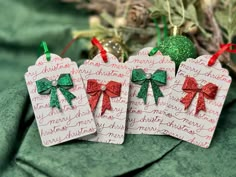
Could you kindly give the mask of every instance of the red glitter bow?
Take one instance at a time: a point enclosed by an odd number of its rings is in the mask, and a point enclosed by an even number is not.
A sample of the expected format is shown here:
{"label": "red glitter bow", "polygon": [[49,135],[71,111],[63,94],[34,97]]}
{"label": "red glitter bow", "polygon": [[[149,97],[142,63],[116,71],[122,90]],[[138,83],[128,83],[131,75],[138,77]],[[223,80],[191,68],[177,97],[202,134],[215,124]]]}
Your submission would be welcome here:
{"label": "red glitter bow", "polygon": [[206,111],[204,97],[208,99],[215,99],[215,98],[218,88],[215,84],[211,83],[208,83],[201,88],[198,88],[198,85],[196,81],[193,77],[186,77],[186,79],[184,83],[182,88],[184,92],[188,93],[187,94],[186,96],[182,98],[180,102],[184,104],[186,109],[189,107],[193,99],[198,92],[199,94],[199,96],[197,101],[196,112],[195,114],[198,114],[200,110]]}
{"label": "red glitter bow", "polygon": [[87,81],[87,88],[86,92],[91,96],[89,100],[89,102],[92,112],[93,112],[97,105],[100,97],[103,92],[102,110],[101,115],[103,115],[104,114],[106,110],[111,110],[112,108],[111,109],[110,97],[112,98],[120,96],[121,90],[121,83],[116,82],[112,81],[108,82],[106,85],[100,84],[95,79],[91,79]]}

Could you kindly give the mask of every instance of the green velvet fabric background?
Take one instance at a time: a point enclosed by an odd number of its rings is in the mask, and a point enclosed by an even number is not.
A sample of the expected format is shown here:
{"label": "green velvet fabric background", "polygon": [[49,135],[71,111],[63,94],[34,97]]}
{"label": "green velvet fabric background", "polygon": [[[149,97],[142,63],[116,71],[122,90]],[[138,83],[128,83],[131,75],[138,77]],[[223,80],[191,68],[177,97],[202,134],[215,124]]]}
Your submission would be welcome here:
{"label": "green velvet fabric background", "polygon": [[[48,148],[42,147],[38,132],[23,76],[29,66],[33,64],[37,58],[37,50],[41,40],[45,40],[48,44],[51,52],[59,54],[71,38],[70,33],[72,29],[85,29],[88,27],[87,20],[88,15],[84,12],[76,11],[72,6],[61,3],[57,0],[1,0],[0,7],[0,96],[0,177],[99,177],[122,176],[155,177],[236,177],[236,80],[234,79],[232,84],[213,140],[209,149],[204,149],[167,136],[127,135],[123,145],[117,145],[79,141],[73,141],[52,147]],[[67,52],[67,56],[78,62],[81,51],[85,49],[85,40],[80,40]]]}

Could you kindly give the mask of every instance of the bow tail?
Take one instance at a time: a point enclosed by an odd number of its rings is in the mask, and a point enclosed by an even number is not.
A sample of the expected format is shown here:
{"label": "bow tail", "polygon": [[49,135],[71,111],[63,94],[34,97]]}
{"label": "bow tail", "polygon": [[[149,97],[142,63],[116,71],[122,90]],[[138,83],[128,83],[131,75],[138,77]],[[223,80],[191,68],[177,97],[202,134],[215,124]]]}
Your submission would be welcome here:
{"label": "bow tail", "polygon": [[147,95],[149,83],[149,80],[145,80],[143,83],[137,96],[138,98],[142,98],[144,102],[145,105],[147,100]]}
{"label": "bow tail", "polygon": [[51,90],[50,106],[51,107],[58,107],[56,108],[60,109],[60,105],[57,94],[57,88],[56,87],[52,87]]}
{"label": "bow tail", "polygon": [[195,114],[196,114],[200,113],[198,112],[202,110],[205,111],[206,111],[206,108],[204,99],[204,95],[201,91],[199,94],[199,96],[197,102],[196,110]]}
{"label": "bow tail", "polygon": [[111,110],[112,109],[110,101],[110,97],[104,92],[103,97],[102,108],[101,115],[103,115],[104,114],[106,110]]}
{"label": "bow tail", "polygon": [[66,99],[67,101],[70,105],[71,107],[72,105],[72,100],[77,97],[69,91],[61,87],[59,88],[62,93]]}
{"label": "bow tail", "polygon": [[94,108],[95,109],[97,105],[102,92],[100,91],[90,97],[89,99],[89,103],[91,108],[91,111],[94,112]]}
{"label": "bow tail", "polygon": [[179,101],[184,104],[185,108],[185,110],[189,107],[191,103],[197,92],[195,91],[191,91],[193,92],[186,93],[188,94]]}
{"label": "bow tail", "polygon": [[151,82],[152,88],[155,101],[156,105],[158,101],[159,96],[160,97],[163,97],[163,94],[160,89],[158,85],[156,85],[152,80]]}

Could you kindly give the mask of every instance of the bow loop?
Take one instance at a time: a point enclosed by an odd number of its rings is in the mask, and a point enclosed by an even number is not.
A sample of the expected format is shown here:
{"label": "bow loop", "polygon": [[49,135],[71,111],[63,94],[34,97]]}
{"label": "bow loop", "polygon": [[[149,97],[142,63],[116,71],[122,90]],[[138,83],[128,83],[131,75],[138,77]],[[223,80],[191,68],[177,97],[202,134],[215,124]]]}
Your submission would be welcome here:
{"label": "bow loop", "polygon": [[72,88],[73,86],[73,82],[71,77],[70,74],[61,74],[58,79],[57,84],[62,87],[65,88]]}
{"label": "bow loop", "polygon": [[142,98],[144,100],[144,104],[146,104],[147,99],[147,95],[149,84],[150,81],[151,83],[156,105],[159,97],[163,97],[163,95],[159,87],[159,86],[163,86],[166,85],[167,75],[166,71],[160,70],[156,70],[153,74],[149,73],[145,73],[143,69],[134,69],[132,72],[132,79],[131,77],[132,82],[141,86],[140,90],[137,96],[138,98]]}
{"label": "bow loop", "polygon": [[215,99],[218,88],[215,84],[210,83],[206,84],[206,85],[202,87],[202,91],[207,99]]}
{"label": "bow loop", "polygon": [[41,79],[36,81],[37,90],[39,94],[49,94],[51,91],[52,84],[51,81],[47,80],[49,79],[43,78]]}
{"label": "bow loop", "polygon": [[217,95],[218,88],[215,84],[211,83],[206,84],[206,85],[201,88],[198,88],[198,85],[196,80],[192,77],[186,77],[185,81],[183,85],[182,90],[188,94],[179,101],[184,104],[186,110],[191,104],[191,103],[198,92],[199,92],[199,94],[197,102],[196,111],[195,113],[198,114],[200,110],[205,111],[206,111],[205,101],[204,98],[211,99],[215,99],[216,93]]}
{"label": "bow loop", "polygon": [[146,79],[146,74],[143,69],[134,69],[132,72],[132,79],[131,77],[132,82],[136,83],[134,84],[139,84],[139,85],[143,84]]}
{"label": "bow loop", "polygon": [[72,105],[72,100],[77,97],[67,90],[73,87],[73,82],[71,78],[70,74],[61,74],[58,79],[59,80],[49,81],[48,79],[44,78],[41,79],[36,81],[37,92],[40,94],[51,94],[50,97],[50,107],[56,107],[59,109],[60,109],[60,105],[57,93],[57,88],[59,88],[61,92],[64,96],[71,107]]}
{"label": "bow loop", "polygon": [[110,97],[112,98],[120,96],[121,90],[121,83],[120,83],[113,81],[108,82],[106,85],[100,84],[96,81],[98,80],[90,79],[87,82],[87,87],[86,92],[90,95],[89,102],[92,112],[93,112],[97,105],[101,94],[103,94],[102,108],[101,115],[103,115],[104,114],[106,110],[110,110],[112,109],[110,101]]}
{"label": "bow loop", "polygon": [[120,96],[121,90],[121,83],[116,82],[112,81],[111,81],[106,85],[106,89],[105,92],[111,97],[116,97]]}
{"label": "bow loop", "polygon": [[166,71],[161,70],[157,70],[153,73],[155,74],[152,74],[152,78],[151,76],[152,79],[155,83],[156,84],[160,86],[166,85],[167,74]]}
{"label": "bow loop", "polygon": [[91,95],[95,95],[96,93],[101,91],[101,87],[102,85],[98,83],[95,79],[89,79],[87,82],[87,87],[86,92]]}
{"label": "bow loop", "polygon": [[182,89],[186,92],[189,93],[187,92],[197,91],[198,89],[198,85],[195,79],[191,77],[187,77],[183,85]]}

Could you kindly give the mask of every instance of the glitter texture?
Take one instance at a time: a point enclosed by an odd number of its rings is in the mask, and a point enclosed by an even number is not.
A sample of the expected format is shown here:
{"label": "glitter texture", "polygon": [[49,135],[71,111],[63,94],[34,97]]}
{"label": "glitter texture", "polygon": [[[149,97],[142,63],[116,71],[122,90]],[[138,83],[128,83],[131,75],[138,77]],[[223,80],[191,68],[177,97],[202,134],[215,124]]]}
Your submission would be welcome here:
{"label": "glitter texture", "polygon": [[142,98],[144,102],[145,105],[147,101],[147,95],[149,84],[150,81],[151,83],[156,105],[159,97],[163,97],[163,95],[159,87],[160,86],[166,85],[167,75],[166,71],[160,70],[156,70],[153,74],[149,73],[146,74],[143,69],[134,69],[132,72],[132,76],[131,81],[136,84],[141,85],[140,91],[139,92],[137,96],[138,98]]}
{"label": "glitter texture", "polygon": [[91,110],[93,113],[97,105],[101,95],[103,94],[103,97],[101,115],[103,115],[104,114],[106,110],[110,110],[112,109],[110,101],[110,98],[119,97],[121,93],[121,83],[113,81],[108,82],[106,85],[103,85],[97,82],[97,80],[93,79],[89,79],[87,82],[87,87],[86,92],[90,95],[89,102],[91,109]]}
{"label": "glitter texture", "polygon": [[186,110],[189,107],[193,99],[196,95],[198,92],[199,94],[196,107],[196,114],[198,114],[200,110],[205,111],[206,111],[205,101],[204,98],[211,99],[211,100],[215,99],[218,89],[218,88],[215,84],[211,83],[207,83],[207,84],[200,88],[199,88],[195,78],[191,77],[186,77],[185,81],[182,88],[184,92],[185,92],[188,94],[179,101],[184,104]]}
{"label": "glitter texture", "polygon": [[77,97],[67,90],[73,87],[73,83],[70,74],[61,74],[58,80],[50,81],[48,79],[44,78],[41,79],[36,81],[37,92],[42,95],[48,94],[52,95],[50,97],[50,107],[58,107],[56,108],[60,109],[60,104],[58,98],[57,92],[57,88],[59,88],[59,89],[66,99],[68,103],[72,106],[72,100]]}
{"label": "glitter texture", "polygon": [[158,47],[160,51],[163,55],[169,55],[174,62],[175,62],[177,67],[179,66],[181,62],[185,61],[189,58],[195,58],[196,56],[196,50],[191,40],[184,36],[180,35],[175,35],[177,36],[171,36],[165,39]]}

